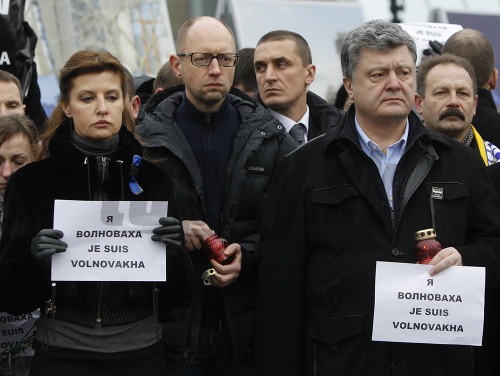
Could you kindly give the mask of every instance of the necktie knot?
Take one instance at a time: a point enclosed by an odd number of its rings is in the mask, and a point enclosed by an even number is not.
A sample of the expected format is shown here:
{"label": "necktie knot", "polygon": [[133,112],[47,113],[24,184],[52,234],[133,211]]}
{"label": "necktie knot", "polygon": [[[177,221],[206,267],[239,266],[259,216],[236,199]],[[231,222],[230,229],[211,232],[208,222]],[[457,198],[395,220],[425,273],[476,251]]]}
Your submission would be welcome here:
{"label": "necktie knot", "polygon": [[306,130],[304,125],[301,123],[297,123],[291,128],[289,132],[292,137],[296,142],[298,147],[305,143],[305,134]]}

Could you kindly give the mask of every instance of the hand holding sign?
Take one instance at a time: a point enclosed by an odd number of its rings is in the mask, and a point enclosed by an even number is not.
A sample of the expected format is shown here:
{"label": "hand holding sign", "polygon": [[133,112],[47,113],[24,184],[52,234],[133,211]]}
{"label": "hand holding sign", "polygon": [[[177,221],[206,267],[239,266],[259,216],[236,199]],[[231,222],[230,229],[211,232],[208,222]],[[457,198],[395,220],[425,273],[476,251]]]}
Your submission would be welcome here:
{"label": "hand holding sign", "polygon": [[52,255],[56,253],[65,252],[67,248],[67,244],[60,240],[63,236],[63,232],[57,230],[51,229],[42,229],[32,241],[31,246],[31,251],[32,255],[37,262],[43,265],[49,265]]}
{"label": "hand holding sign", "polygon": [[[164,243],[171,242],[171,249],[180,239],[180,225],[175,224],[176,219],[167,217],[168,202],[154,201],[96,201],[56,200],[54,208],[54,227],[60,230],[49,240],[46,232],[42,233],[44,237],[40,243],[39,250],[55,249],[54,244],[64,248],[66,244],[71,252],[52,252],[52,260],[51,277],[53,281],[165,281],[167,254]],[[61,236],[64,231],[64,242],[60,241],[57,234]],[[157,236],[163,243],[150,239]],[[161,218],[162,227],[158,227],[158,218]],[[152,232],[156,227],[157,233]]]}
{"label": "hand holding sign", "polygon": [[182,230],[180,222],[178,219],[171,217],[160,217],[159,222],[162,226],[153,229],[153,234],[151,238],[154,241],[160,241],[164,243],[173,250],[177,250],[182,249]]}
{"label": "hand holding sign", "polygon": [[476,346],[481,345],[484,315],[485,267],[452,266],[442,271],[434,277],[430,278],[428,273],[431,266],[425,265],[384,262],[378,261],[376,268],[374,318],[372,337],[373,341],[422,343],[472,345]]}

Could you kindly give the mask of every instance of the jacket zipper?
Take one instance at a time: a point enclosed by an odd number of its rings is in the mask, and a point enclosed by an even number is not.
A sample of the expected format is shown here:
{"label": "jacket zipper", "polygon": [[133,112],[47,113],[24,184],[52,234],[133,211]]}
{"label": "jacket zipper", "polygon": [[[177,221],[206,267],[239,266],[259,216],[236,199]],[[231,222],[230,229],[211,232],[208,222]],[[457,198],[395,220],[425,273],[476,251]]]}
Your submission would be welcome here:
{"label": "jacket zipper", "polygon": [[123,161],[121,160],[117,160],[115,161],[119,164],[120,168],[121,187],[121,194],[123,202],[125,200],[124,191],[124,187],[123,170]]}
{"label": "jacket zipper", "polygon": [[206,118],[205,119],[207,123],[208,127],[209,130],[212,131],[211,122],[211,116],[210,114],[206,114]]}
{"label": "jacket zipper", "polygon": [[101,315],[101,304],[103,292],[103,286],[104,282],[100,282],[100,288],[98,301],[97,310],[97,316],[96,321],[97,323],[101,323],[102,322]]}
{"label": "jacket zipper", "polygon": [[107,157],[101,157],[102,169],[103,167],[102,171],[101,182],[104,182],[105,178],[106,169],[107,161]]}
{"label": "jacket zipper", "polygon": [[158,307],[159,294],[159,290],[156,286],[156,282],[154,282],[153,285],[153,313],[155,321],[156,330],[157,338],[158,342],[160,339],[160,331],[161,325],[159,319],[157,307]]}
{"label": "jacket zipper", "polygon": [[[102,322],[101,313],[101,305],[102,301],[103,289],[104,282],[100,282],[100,288],[98,301],[97,308],[97,316],[96,320],[97,324]],[[102,168],[101,179],[101,184],[104,182],[106,174],[107,157],[101,157],[101,164]],[[99,200],[102,201],[102,190],[98,188],[99,196]]]}
{"label": "jacket zipper", "polygon": [[92,201],[92,196],[90,182],[90,169],[88,159],[88,157],[85,157],[84,162],[85,167],[86,165],[87,171],[88,187],[89,201]]}

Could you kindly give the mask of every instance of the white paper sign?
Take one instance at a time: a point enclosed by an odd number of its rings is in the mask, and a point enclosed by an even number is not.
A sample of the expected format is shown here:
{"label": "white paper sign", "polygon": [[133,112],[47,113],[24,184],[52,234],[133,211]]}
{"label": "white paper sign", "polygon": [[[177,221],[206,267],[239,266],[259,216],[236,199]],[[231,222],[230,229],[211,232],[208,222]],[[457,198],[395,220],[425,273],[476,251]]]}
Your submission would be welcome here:
{"label": "white paper sign", "polygon": [[[4,312],[0,313],[0,354],[28,340],[32,336],[35,324],[40,315],[39,309],[29,314],[11,315]],[[16,356],[30,356],[35,353],[30,345],[16,354]]]}
{"label": "white paper sign", "polygon": [[166,257],[165,244],[151,240],[152,229],[159,226],[159,218],[167,215],[168,202],[152,201],[88,201],[56,200],[54,212],[54,229],[61,230],[64,234],[63,240],[69,245],[66,251],[52,255],[52,280],[57,281],[166,281]]}
{"label": "white paper sign", "polygon": [[483,329],[484,314],[485,268],[460,266],[451,267],[431,277],[428,272],[432,266],[414,264],[381,262],[377,262],[376,269],[375,301],[373,331],[372,340],[377,341],[443,344],[466,345],[481,346]]}
{"label": "white paper sign", "polygon": [[449,37],[456,32],[464,28],[460,25],[455,24],[433,23],[409,23],[405,24],[401,23],[400,25],[414,40],[416,44],[417,50],[424,50],[430,47],[429,41],[437,41],[444,44]]}

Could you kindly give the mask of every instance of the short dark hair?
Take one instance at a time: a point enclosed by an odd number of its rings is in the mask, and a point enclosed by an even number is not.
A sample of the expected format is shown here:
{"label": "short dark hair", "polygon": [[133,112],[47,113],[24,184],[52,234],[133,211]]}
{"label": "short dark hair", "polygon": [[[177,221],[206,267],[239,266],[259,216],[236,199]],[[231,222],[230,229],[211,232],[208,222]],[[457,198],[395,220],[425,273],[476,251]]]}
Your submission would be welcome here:
{"label": "short dark hair", "polygon": [[494,56],[494,51],[492,45],[486,36],[482,33],[473,29],[464,29],[453,34],[445,43],[443,47],[443,53],[448,53],[459,56],[468,60],[471,64],[475,72],[476,81],[477,87],[484,87],[488,82],[495,67]]}
{"label": "short dark hair", "polygon": [[423,58],[418,68],[417,75],[416,74],[417,92],[421,98],[425,97],[427,75],[431,69],[439,65],[446,64],[453,64],[462,68],[465,69],[471,78],[473,87],[473,92],[476,93],[477,89],[475,74],[473,67],[467,59],[451,54],[445,53],[446,54],[433,56]]}
{"label": "short dark hair", "polygon": [[21,84],[18,78],[12,74],[6,71],[2,70],[0,70],[0,82],[11,82],[15,84],[17,86],[21,100],[22,102],[24,97],[22,89]]}
{"label": "short dark hair", "polygon": [[183,83],[182,78],[177,77],[174,73],[169,62],[166,62],[160,69],[157,74],[155,79],[154,79],[152,87],[153,93],[158,89],[166,89],[170,87],[178,85]]}
{"label": "short dark hair", "polygon": [[239,56],[238,63],[235,68],[235,73],[234,77],[233,86],[238,85],[242,85],[244,91],[251,91],[256,92],[258,89],[255,71],[254,68],[253,63],[255,48],[242,48],[237,53]]}
{"label": "short dark hair", "polygon": [[285,30],[275,30],[268,33],[261,37],[257,44],[257,46],[263,43],[273,41],[277,41],[290,40],[294,41],[296,46],[295,51],[298,56],[300,56],[304,67],[312,63],[312,56],[310,48],[306,40],[299,34],[291,31]]}

